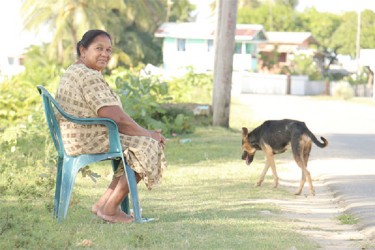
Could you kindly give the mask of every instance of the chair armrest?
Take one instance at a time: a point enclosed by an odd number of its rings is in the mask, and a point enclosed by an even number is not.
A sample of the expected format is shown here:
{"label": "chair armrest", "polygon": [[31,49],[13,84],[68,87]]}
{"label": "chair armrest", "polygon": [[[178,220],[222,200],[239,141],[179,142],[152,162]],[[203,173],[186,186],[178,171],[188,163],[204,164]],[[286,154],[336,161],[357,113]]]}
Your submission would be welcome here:
{"label": "chair armrest", "polygon": [[108,130],[109,142],[109,152],[118,152],[122,151],[121,143],[120,143],[118,127],[116,123],[111,119],[107,118],[79,118],[68,114],[61,110],[60,106],[55,106],[59,111],[63,117],[69,121],[70,121],[77,124],[90,125],[102,125],[106,126]]}
{"label": "chair armrest", "polygon": [[59,112],[64,118],[71,122],[79,124],[89,125],[93,125],[97,124],[106,126],[108,130],[109,140],[109,152],[118,152],[122,151],[122,148],[119,137],[119,133],[117,124],[111,119],[107,118],[79,118],[71,115],[65,112],[60,106],[57,102],[43,86],[38,85],[37,87],[40,94],[45,96],[53,105]]}

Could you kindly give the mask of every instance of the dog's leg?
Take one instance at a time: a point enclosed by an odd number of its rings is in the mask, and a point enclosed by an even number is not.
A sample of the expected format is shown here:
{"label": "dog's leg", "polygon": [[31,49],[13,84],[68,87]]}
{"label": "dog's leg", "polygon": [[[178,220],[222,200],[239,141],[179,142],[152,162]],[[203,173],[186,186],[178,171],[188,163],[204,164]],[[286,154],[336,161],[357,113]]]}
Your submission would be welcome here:
{"label": "dog's leg", "polygon": [[270,162],[270,166],[273,174],[274,180],[274,188],[277,188],[278,186],[278,178],[279,180],[277,173],[275,163],[274,158],[272,155],[272,160]]}
{"label": "dog's leg", "polygon": [[263,170],[257,183],[256,182],[256,186],[261,186],[261,185],[264,180],[265,176],[268,171],[270,165],[269,165],[267,157],[266,157],[265,161],[265,165]]}
{"label": "dog's leg", "polygon": [[303,188],[306,181],[306,177],[305,173],[301,167],[302,173],[302,174],[299,188],[297,192],[296,191],[295,195],[300,195],[301,193]]}
{"label": "dog's leg", "polygon": [[[268,164],[268,167],[272,167],[271,168],[273,174],[274,182],[274,188],[277,188],[278,186],[278,177],[277,173],[274,159],[274,155],[271,147],[264,147],[267,149],[263,151],[265,152]],[[263,177],[264,179],[264,176]]]}
{"label": "dog's leg", "polygon": [[[309,171],[307,169],[307,164],[311,148],[311,142],[307,142],[301,141],[298,147],[293,147],[292,149],[294,158],[297,164],[301,169],[302,173],[302,175],[299,188],[297,192],[294,194],[299,195],[303,192],[302,191],[307,178],[307,180],[309,184],[310,193],[315,196],[315,192],[312,183],[311,175]],[[297,149],[299,148],[300,150]]]}
{"label": "dog's leg", "polygon": [[311,145],[311,141],[308,141],[305,146],[303,152],[303,156],[304,160],[305,172],[306,170],[308,174],[309,175],[305,174],[309,183],[310,194],[315,195],[315,191],[312,183],[312,179],[310,173],[307,169],[307,166],[310,153],[312,144]]}
{"label": "dog's leg", "polygon": [[297,195],[301,194],[302,189],[306,180],[306,178],[309,184],[310,193],[314,196],[315,196],[315,191],[312,184],[311,174],[310,173],[306,168],[305,166],[302,170],[303,172],[303,179],[301,181],[300,187],[297,193]]}

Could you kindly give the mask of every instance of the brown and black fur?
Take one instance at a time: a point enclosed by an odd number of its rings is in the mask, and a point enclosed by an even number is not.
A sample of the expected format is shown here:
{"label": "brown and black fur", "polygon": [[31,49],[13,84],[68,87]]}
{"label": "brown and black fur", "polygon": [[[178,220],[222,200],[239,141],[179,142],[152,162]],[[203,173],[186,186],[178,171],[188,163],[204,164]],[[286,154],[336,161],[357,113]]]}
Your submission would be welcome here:
{"label": "brown and black fur", "polygon": [[291,147],[294,159],[302,171],[302,176],[299,188],[296,195],[300,195],[307,178],[309,185],[310,193],[315,195],[310,173],[307,169],[307,164],[309,156],[311,150],[312,142],[322,149],[328,145],[328,141],[324,138],[320,137],[323,143],[319,141],[311,131],[307,127],[304,122],[297,121],[295,120],[285,119],[283,120],[270,120],[266,121],[261,125],[249,133],[247,128],[243,127],[242,130],[242,151],[243,149],[242,159],[245,160],[248,165],[253,161],[253,158],[257,150],[261,150],[265,153],[266,161],[265,166],[257,183],[257,187],[261,185],[270,166],[271,167],[274,179],[274,187],[278,187],[278,178],[275,164],[274,155],[285,152],[290,147]]}

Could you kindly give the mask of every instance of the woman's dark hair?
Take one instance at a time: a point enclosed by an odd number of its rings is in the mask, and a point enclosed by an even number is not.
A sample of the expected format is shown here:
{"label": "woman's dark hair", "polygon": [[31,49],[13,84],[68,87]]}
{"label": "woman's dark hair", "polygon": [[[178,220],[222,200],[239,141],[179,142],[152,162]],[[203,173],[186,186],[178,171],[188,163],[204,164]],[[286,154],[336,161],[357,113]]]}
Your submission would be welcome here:
{"label": "woman's dark hair", "polygon": [[111,41],[112,43],[111,37],[106,31],[100,30],[88,30],[83,36],[81,40],[77,44],[76,51],[77,49],[77,56],[80,57],[81,55],[80,51],[80,47],[83,46],[84,48],[88,48],[93,41],[97,36],[104,35],[108,37]]}

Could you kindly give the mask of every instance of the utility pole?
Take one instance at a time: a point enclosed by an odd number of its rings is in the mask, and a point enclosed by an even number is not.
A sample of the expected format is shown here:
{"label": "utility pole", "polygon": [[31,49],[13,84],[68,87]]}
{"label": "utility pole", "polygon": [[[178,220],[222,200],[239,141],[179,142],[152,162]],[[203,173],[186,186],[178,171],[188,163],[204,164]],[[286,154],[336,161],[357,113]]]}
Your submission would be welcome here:
{"label": "utility pole", "polygon": [[171,0],[167,0],[166,5],[167,5],[166,14],[166,22],[169,22],[169,20],[171,9],[172,4],[173,6],[173,1]]}
{"label": "utility pole", "polygon": [[217,9],[218,7],[217,16],[217,22],[216,35],[214,43],[215,49],[214,74],[213,97],[212,105],[213,109],[213,126],[220,126],[229,128],[229,120],[230,108],[233,62],[233,58],[235,43],[235,36],[237,13],[237,0],[218,0]]}
{"label": "utility pole", "polygon": [[361,24],[361,11],[362,10],[358,9],[357,14],[357,25],[356,42],[356,54],[357,72],[357,77],[359,76],[360,66],[360,42]]}

